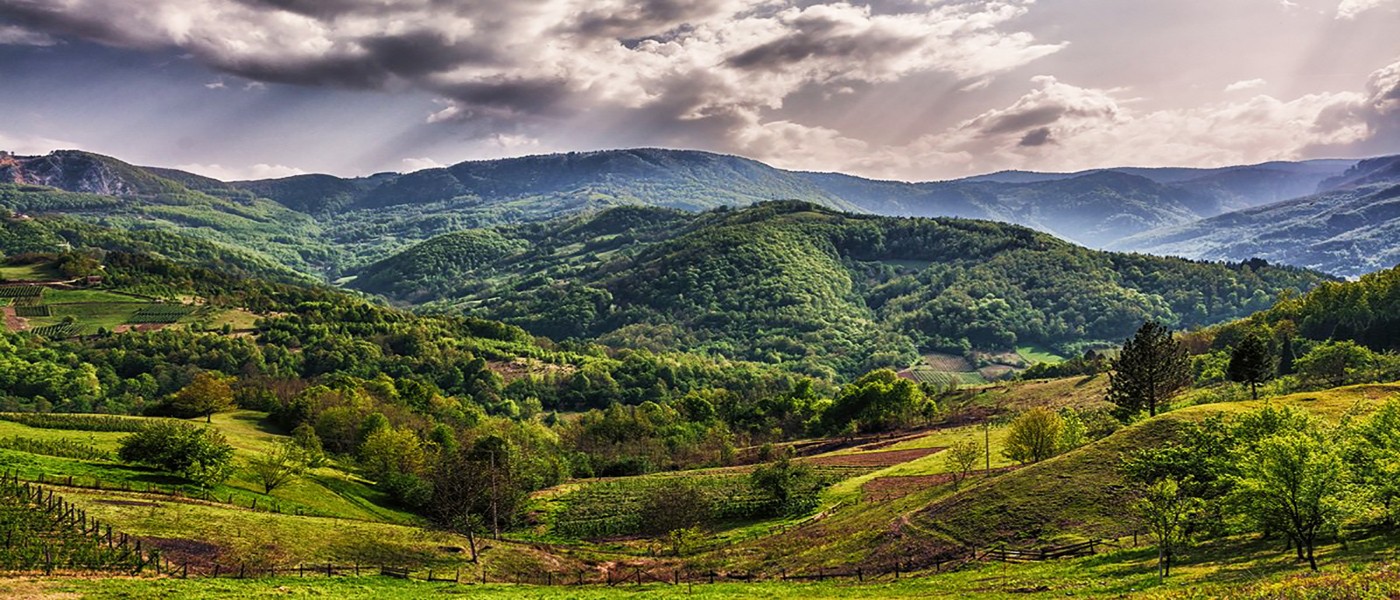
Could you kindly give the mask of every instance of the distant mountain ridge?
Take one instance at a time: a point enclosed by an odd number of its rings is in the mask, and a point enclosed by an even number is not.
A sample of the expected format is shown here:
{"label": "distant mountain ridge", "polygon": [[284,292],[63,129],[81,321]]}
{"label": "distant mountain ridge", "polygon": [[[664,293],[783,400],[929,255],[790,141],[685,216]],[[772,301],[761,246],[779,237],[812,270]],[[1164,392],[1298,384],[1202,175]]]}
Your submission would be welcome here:
{"label": "distant mountain ridge", "polygon": [[1337,275],[1352,277],[1400,265],[1400,156],[1363,160],[1342,174],[1323,181],[1317,194],[1179,225],[1160,228],[1124,238],[1109,245],[1110,249],[1210,260],[1240,260],[1253,257],[1320,270]]}
{"label": "distant mountain ridge", "polygon": [[[310,260],[331,277],[377,260],[412,243],[452,231],[510,223],[540,221],[619,206],[636,205],[696,211],[776,200],[799,200],[839,210],[888,216],[957,217],[993,220],[1028,226],[1077,243],[1098,248],[1139,249],[1121,240],[1152,231],[1166,231],[1236,211],[1251,210],[1349,182],[1359,184],[1366,175],[1347,174],[1360,165],[1354,160],[1319,160],[1208,168],[1109,168],[1070,173],[1002,172],[949,181],[909,182],[875,180],[842,174],[781,170],[747,158],[698,151],[640,148],[474,161],[408,173],[387,173],[351,178],[314,174],[267,180],[225,182],[172,169],[133,166],[111,158],[79,151],[58,151],[42,157],[5,156],[0,165],[0,180],[122,197],[140,197],[158,193],[197,193],[240,204],[264,198],[318,222],[324,229],[324,241],[344,254]],[[1229,253],[1231,260],[1250,258]]]}

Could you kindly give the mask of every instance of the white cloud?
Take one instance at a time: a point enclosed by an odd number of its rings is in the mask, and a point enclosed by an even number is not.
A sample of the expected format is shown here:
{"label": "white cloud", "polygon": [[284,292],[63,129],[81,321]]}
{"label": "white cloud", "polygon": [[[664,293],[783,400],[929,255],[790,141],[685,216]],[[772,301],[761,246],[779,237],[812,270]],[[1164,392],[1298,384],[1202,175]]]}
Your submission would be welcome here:
{"label": "white cloud", "polygon": [[1395,0],[1341,0],[1336,11],[1336,18],[1341,19],[1352,19],[1365,12],[1375,9],[1384,7],[1395,3]]}
{"label": "white cloud", "polygon": [[1237,81],[1228,85],[1224,89],[1225,92],[1231,92],[1255,89],[1263,86],[1268,83],[1263,79],[1255,78],[1257,79],[1252,79]]}
{"label": "white cloud", "polygon": [[1259,94],[1245,101],[1215,103],[1186,108],[1141,110],[1128,90],[1079,87],[1046,75],[1031,79],[1037,87],[1004,108],[991,109],[938,133],[924,135],[905,145],[877,148],[832,130],[791,123],[748,123],[733,139],[745,154],[780,164],[826,164],[848,172],[901,179],[928,179],[1007,169],[1072,171],[1112,165],[1157,166],[1214,166],[1301,157],[1309,148],[1347,145],[1372,138],[1387,131],[1400,131],[1400,65],[1399,61],[1371,73],[1364,90],[1309,94],[1287,100]]}
{"label": "white cloud", "polygon": [[10,134],[0,131],[0,151],[4,151],[18,155],[41,155],[59,149],[75,149],[81,146],[77,143],[52,139],[45,137],[21,134]]}
{"label": "white cloud", "polygon": [[445,165],[431,158],[423,157],[412,157],[403,159],[401,163],[403,167],[403,172],[412,172],[429,169],[441,168]]}
{"label": "white cloud", "polygon": [[384,89],[420,89],[442,98],[444,106],[427,117],[430,122],[517,123],[564,114],[619,108],[649,110],[681,120],[719,117],[742,120],[756,111],[777,108],[806,85],[843,89],[854,83],[891,82],[917,73],[936,72],[967,80],[969,89],[985,86],[991,77],[1061,50],[1063,43],[1044,43],[1008,24],[1029,11],[1034,0],[913,1],[894,12],[877,12],[869,6],[830,0],[796,6],[777,0],[464,0],[447,3],[436,0],[327,0],[163,0],[133,11],[128,0],[67,0],[56,5],[28,0],[0,0],[0,16],[42,24],[52,33],[122,47],[153,49],[174,48],[225,74],[258,82]]}
{"label": "white cloud", "polygon": [[230,167],[217,164],[202,164],[193,163],[175,166],[174,168],[224,181],[271,179],[300,175],[308,173],[300,168],[262,163],[241,167]]}
{"label": "white cloud", "polygon": [[0,24],[0,45],[51,46],[59,43],[56,39],[49,35],[16,26]]}

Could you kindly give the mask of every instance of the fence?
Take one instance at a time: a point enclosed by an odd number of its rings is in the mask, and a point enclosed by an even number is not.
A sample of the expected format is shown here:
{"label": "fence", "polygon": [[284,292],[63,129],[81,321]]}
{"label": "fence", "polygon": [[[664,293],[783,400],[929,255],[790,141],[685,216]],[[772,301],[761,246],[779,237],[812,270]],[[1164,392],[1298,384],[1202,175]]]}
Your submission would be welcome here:
{"label": "fence", "polygon": [[56,476],[39,473],[33,481],[39,484],[103,491],[126,492],[165,496],[180,499],[191,499],[269,513],[320,516],[317,512],[304,510],[301,506],[285,507],[279,502],[255,496],[249,498],[231,494],[217,494],[209,490],[189,491],[179,485],[163,486],[151,483],[107,482],[95,477],[81,477],[69,475]]}
{"label": "fence", "polygon": [[17,570],[41,570],[48,575],[58,569],[99,571],[106,570],[128,571],[138,573],[152,567],[158,574],[163,566],[159,550],[142,547],[142,540],[113,529],[111,525],[102,523],[48,488],[19,479],[7,471],[0,474],[0,528],[4,533],[3,551],[0,555],[0,565]]}
{"label": "fence", "polygon": [[[141,539],[113,529],[40,484],[21,480],[15,473],[0,473],[0,507],[42,524],[42,528],[10,517],[0,510],[0,530],[5,532],[0,568],[41,571],[48,574],[64,568],[138,573],[151,572],[179,577],[209,577],[218,578],[380,576],[409,580],[471,584],[503,583],[554,586],[617,586],[653,583],[674,585],[723,582],[848,580],[858,583],[898,580],[911,572],[911,566],[896,562],[892,567],[880,568],[866,565],[823,567],[807,572],[730,572],[669,567],[615,566],[610,568],[492,576],[478,565],[464,573],[461,567],[414,567],[379,565],[298,564],[294,566],[258,565],[191,564],[183,560],[173,563],[156,548],[144,547]],[[1122,545],[1118,542],[1095,539],[1080,543],[1029,550],[1010,549],[1004,545],[983,549],[966,549],[919,566],[923,571],[950,572],[975,561],[1031,562],[1092,555],[1103,545]],[[41,528],[39,540],[25,538]],[[74,544],[78,551],[59,546],[65,542]]]}

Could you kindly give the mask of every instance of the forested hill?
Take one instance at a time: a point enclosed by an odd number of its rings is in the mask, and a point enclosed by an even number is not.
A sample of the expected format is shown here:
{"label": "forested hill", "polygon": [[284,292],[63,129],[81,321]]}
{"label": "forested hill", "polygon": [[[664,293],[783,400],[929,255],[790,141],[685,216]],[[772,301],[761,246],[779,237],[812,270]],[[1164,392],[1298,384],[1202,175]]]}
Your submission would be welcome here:
{"label": "forested hill", "polygon": [[790,366],[812,372],[856,373],[879,366],[907,366],[921,350],[1007,349],[1019,344],[1040,344],[1071,352],[1099,342],[1119,342],[1150,317],[1183,327],[1216,323],[1268,308],[1283,290],[1306,291],[1326,278],[1318,273],[1263,263],[1219,264],[1089,250],[1023,227],[976,220],[875,217],[842,213],[802,202],[773,202],[742,209],[721,209],[694,215],[661,209],[625,208],[549,222],[459,232],[436,238],[366,268],[350,286],[410,303],[428,303],[518,325],[554,339],[595,337],[620,346],[692,349]]}
{"label": "forested hill", "polygon": [[1314,193],[1321,182],[1341,176],[1356,161],[1312,161],[1207,169],[1159,169],[1117,168],[1065,174],[1001,173],[953,181],[915,183],[874,180],[838,174],[786,171],[740,157],[685,150],[630,149],[468,162],[405,174],[387,173],[354,179],[315,174],[263,181],[224,182],[170,169],[136,167],[112,158],[68,150],[37,157],[4,156],[0,163],[0,180],[30,190],[39,185],[120,200],[101,206],[20,202],[26,209],[63,213],[94,221],[120,216],[127,227],[161,224],[221,242],[239,243],[303,271],[332,279],[418,241],[457,230],[550,219],[628,204],[696,211],[776,200],[801,200],[836,209],[892,216],[956,216],[1023,224],[1087,246],[1102,247],[1124,236]]}

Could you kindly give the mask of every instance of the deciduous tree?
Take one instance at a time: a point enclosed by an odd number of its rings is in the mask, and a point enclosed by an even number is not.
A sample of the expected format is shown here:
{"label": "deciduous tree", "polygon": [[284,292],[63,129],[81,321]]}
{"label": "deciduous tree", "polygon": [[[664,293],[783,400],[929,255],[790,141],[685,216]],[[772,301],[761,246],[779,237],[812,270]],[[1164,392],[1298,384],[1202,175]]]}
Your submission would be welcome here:
{"label": "deciduous tree", "polygon": [[1165,478],[1147,486],[1142,496],[1134,505],[1135,512],[1156,540],[1158,549],[1158,571],[1159,581],[1169,575],[1173,560],[1181,548],[1187,542],[1192,520],[1203,510],[1204,502],[1200,499],[1189,496],[1175,479]]}
{"label": "deciduous tree", "polygon": [[1012,422],[1004,450],[1004,455],[1023,464],[1033,463],[1053,457],[1057,452],[1062,431],[1064,427],[1063,419],[1055,412],[1042,407],[1035,407],[1023,413]]}

